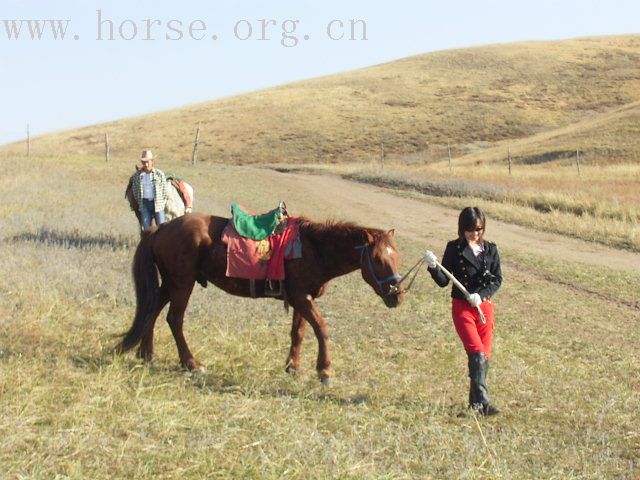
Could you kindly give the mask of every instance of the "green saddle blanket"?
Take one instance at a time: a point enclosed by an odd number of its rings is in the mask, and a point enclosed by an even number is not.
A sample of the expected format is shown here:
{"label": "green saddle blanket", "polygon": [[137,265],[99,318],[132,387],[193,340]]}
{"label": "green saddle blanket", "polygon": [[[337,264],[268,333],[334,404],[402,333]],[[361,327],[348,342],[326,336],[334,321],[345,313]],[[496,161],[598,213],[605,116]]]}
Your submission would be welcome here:
{"label": "green saddle blanket", "polygon": [[173,172],[168,171],[164,173],[167,180],[173,180],[184,181],[184,178],[178,175]]}
{"label": "green saddle blanket", "polygon": [[234,226],[239,235],[255,240],[262,240],[273,234],[282,220],[288,216],[284,202],[281,202],[277,208],[266,213],[257,215],[252,215],[244,210],[241,206],[235,203],[231,205],[232,217]]}

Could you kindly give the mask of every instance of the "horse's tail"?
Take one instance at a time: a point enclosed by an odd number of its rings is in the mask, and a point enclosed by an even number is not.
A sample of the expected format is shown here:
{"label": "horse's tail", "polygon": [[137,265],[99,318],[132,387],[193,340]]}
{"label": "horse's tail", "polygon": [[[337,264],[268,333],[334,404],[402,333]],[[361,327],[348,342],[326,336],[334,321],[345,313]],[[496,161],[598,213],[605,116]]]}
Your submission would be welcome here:
{"label": "horse's tail", "polygon": [[159,283],[157,270],[153,255],[152,245],[153,231],[144,231],[134,256],[132,270],[136,294],[136,312],[132,325],[116,348],[116,352],[123,353],[128,351],[138,345],[143,335],[153,320],[153,314],[157,306],[159,295]]}

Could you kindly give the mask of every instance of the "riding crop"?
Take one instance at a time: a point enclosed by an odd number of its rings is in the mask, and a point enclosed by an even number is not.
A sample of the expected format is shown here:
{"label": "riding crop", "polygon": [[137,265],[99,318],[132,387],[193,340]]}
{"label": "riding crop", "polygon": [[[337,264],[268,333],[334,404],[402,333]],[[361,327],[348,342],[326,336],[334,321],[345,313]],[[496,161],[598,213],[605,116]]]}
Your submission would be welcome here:
{"label": "riding crop", "polygon": [[[447,269],[443,267],[441,263],[436,260],[435,263],[442,271],[453,283],[465,296],[468,302],[471,295],[467,290]],[[479,305],[476,307],[478,311],[480,318],[482,324],[486,324],[486,319]]]}

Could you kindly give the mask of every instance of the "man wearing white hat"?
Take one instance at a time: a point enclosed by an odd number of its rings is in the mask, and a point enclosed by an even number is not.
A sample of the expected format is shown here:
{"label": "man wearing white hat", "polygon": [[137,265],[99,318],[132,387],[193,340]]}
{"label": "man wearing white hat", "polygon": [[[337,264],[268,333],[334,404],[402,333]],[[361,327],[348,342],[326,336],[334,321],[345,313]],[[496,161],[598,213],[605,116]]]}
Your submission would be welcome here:
{"label": "man wearing white hat", "polygon": [[133,194],[139,208],[141,226],[143,230],[151,229],[152,221],[154,218],[157,226],[165,222],[165,208],[167,200],[167,183],[165,175],[161,170],[154,168],[153,155],[152,150],[143,150],[140,159],[142,166],[133,176],[132,181],[132,186]]}

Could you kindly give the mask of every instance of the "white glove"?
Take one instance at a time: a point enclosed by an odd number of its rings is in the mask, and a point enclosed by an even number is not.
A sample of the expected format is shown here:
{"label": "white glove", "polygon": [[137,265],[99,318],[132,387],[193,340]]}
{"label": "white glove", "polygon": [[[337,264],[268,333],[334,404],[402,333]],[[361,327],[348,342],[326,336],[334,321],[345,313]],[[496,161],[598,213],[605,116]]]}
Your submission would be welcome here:
{"label": "white glove", "polygon": [[192,208],[191,207],[187,207],[186,209],[185,207],[185,214],[190,213],[192,212]]}
{"label": "white glove", "polygon": [[481,305],[482,301],[482,299],[478,293],[472,293],[467,300],[473,307],[477,307]]}
{"label": "white glove", "polygon": [[437,257],[434,253],[430,251],[426,251],[423,257],[429,268],[436,268],[437,266]]}

